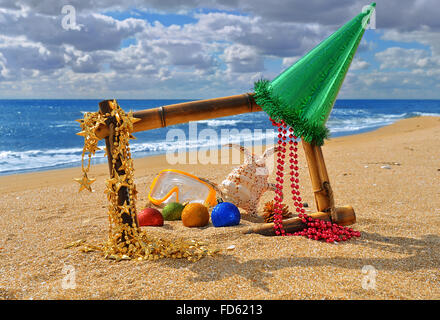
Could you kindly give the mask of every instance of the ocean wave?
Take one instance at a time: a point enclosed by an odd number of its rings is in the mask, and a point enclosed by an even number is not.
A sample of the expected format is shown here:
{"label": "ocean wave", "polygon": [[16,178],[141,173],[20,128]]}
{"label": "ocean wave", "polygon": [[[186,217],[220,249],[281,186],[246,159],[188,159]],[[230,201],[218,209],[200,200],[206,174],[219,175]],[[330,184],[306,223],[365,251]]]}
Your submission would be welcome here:
{"label": "ocean wave", "polygon": [[0,152],[0,173],[11,172],[17,172],[29,170],[34,170],[38,169],[55,167],[60,166],[64,166],[76,163],[80,164],[80,155],[76,157],[66,156],[66,154],[54,152],[50,154],[24,152],[20,153],[7,151],[5,152]]}
{"label": "ocean wave", "polygon": [[49,125],[49,128],[63,128],[67,127],[72,128],[74,127],[79,129],[77,130],[80,130],[79,124],[77,122],[67,121],[66,122],[62,122],[58,124],[53,124]]}
{"label": "ocean wave", "polygon": [[331,133],[348,132],[356,133],[358,131],[382,126],[389,125],[399,120],[415,116],[410,113],[402,113],[398,114],[375,114],[370,116],[364,117],[355,117],[345,118],[331,117],[328,121],[327,125]]}
{"label": "ocean wave", "polygon": [[42,156],[49,156],[63,154],[69,155],[74,154],[81,153],[83,149],[81,148],[61,148],[61,149],[39,150],[16,151],[0,151],[0,160],[3,160],[11,158],[18,158],[22,159],[35,157]]}
{"label": "ocean wave", "polygon": [[439,117],[440,115],[440,113],[434,113],[418,112],[413,112],[413,114],[415,114],[417,116],[432,116]]}
{"label": "ocean wave", "polygon": [[[17,172],[25,170],[32,170],[44,168],[49,168],[61,166],[65,166],[70,164],[81,163],[81,156],[83,149],[81,148],[63,148],[59,149],[39,150],[15,151],[0,151],[0,173],[9,172]],[[96,152],[96,158],[104,158],[104,153],[102,150]]]}
{"label": "ocean wave", "polygon": [[331,115],[334,116],[348,116],[361,115],[372,114],[368,111],[363,109],[346,109],[336,108],[336,107],[332,110]]}

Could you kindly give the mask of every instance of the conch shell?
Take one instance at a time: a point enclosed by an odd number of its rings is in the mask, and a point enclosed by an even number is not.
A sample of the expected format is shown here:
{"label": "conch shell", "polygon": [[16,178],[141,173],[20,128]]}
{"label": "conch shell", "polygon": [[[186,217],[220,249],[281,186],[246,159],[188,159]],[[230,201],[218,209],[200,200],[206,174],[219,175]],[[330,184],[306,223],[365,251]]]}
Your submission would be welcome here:
{"label": "conch shell", "polygon": [[253,216],[257,216],[257,210],[260,198],[267,191],[276,191],[275,184],[268,182],[269,173],[265,162],[269,156],[273,154],[277,149],[274,147],[267,149],[261,156],[257,156],[244,147],[236,144],[227,144],[226,147],[233,147],[237,148],[244,154],[245,158],[243,164],[233,169],[220,186],[208,181],[221,195],[223,200],[234,203],[235,205],[244,210],[249,214]]}

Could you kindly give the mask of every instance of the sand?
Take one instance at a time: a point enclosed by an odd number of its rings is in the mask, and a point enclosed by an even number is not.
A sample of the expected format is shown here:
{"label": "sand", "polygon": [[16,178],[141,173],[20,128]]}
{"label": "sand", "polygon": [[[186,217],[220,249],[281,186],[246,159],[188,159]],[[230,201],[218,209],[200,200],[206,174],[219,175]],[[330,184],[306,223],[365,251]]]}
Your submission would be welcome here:
{"label": "sand", "polygon": [[[78,191],[78,184],[71,179],[81,176],[80,168],[74,168],[0,177],[0,298],[5,299],[365,299],[440,299],[440,117],[418,117],[401,121],[373,132],[327,140],[323,148],[337,206],[350,205],[355,209],[357,221],[352,227],[361,232],[361,237],[342,243],[330,244],[299,237],[267,237],[255,234],[243,235],[240,231],[259,222],[243,214],[241,225],[234,227],[216,228],[211,225],[204,228],[185,228],[180,221],[166,222],[162,228],[142,227],[154,236],[203,240],[223,251],[215,257],[206,257],[196,262],[172,259],[152,261],[114,261],[105,259],[99,252],[82,253],[76,248],[65,249],[66,244],[82,239],[91,244],[100,244],[106,240],[108,230],[107,201],[103,192],[108,172],[107,164],[93,166],[90,176],[98,179],[92,186],[96,192]],[[146,204],[149,185],[160,170],[173,167],[220,183],[236,164],[185,164],[170,166],[164,156],[135,159],[136,182],[139,192],[138,209]],[[301,194],[311,213],[316,210],[304,155],[300,147]],[[274,196],[268,191],[261,200],[260,206]],[[271,172],[270,181],[274,181],[275,171]],[[235,248],[227,251],[232,244]]]}

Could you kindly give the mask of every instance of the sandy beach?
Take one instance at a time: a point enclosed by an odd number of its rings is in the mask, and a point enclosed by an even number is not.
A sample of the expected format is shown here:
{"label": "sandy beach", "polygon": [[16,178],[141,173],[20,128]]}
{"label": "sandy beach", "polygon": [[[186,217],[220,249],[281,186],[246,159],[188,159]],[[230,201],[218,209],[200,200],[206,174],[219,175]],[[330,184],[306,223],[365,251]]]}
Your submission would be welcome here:
{"label": "sandy beach", "polygon": [[[81,176],[81,168],[74,168],[0,177],[0,299],[295,299],[440,299],[440,117],[415,117],[367,133],[327,140],[323,148],[324,155],[337,206],[352,205],[356,213],[357,222],[351,227],[361,232],[361,237],[335,245],[299,237],[267,237],[255,234],[244,235],[239,231],[261,222],[243,214],[241,224],[234,227],[216,228],[211,224],[203,228],[185,228],[180,221],[165,222],[164,227],[142,227],[156,237],[205,240],[210,246],[221,249],[220,255],[191,262],[181,259],[162,259],[155,261],[115,261],[104,259],[100,252],[82,253],[76,247],[64,249],[72,241],[83,240],[90,244],[100,244],[106,241],[108,232],[107,199],[103,192],[108,174],[108,164],[93,165],[89,176],[98,179],[92,186],[95,192],[79,191],[73,179]],[[163,155],[134,160],[139,209],[145,205],[150,184],[160,170],[172,167],[220,183],[237,164],[182,164],[170,166]],[[303,201],[309,204],[309,212],[316,211],[304,154],[300,148],[300,182]],[[66,269],[72,272],[74,285],[66,289]],[[260,201],[260,207],[275,195],[268,191]],[[275,174],[273,170],[269,181],[274,182]],[[227,251],[232,244],[235,248]]]}

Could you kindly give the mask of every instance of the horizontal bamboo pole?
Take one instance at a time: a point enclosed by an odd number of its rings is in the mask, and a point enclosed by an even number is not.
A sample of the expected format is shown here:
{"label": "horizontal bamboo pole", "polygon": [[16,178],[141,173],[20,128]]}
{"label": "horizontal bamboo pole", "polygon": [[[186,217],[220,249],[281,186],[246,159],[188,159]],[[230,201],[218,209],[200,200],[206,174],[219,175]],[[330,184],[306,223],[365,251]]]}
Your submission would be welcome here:
{"label": "horizontal bamboo pole", "polygon": [[[256,104],[250,92],[246,94],[203,100],[187,102],[134,112],[133,117],[141,119],[133,124],[134,132],[144,131],[189,122],[235,115],[244,113],[262,111],[261,107]],[[95,130],[95,134],[101,139],[109,136],[109,128],[105,125],[101,125]]]}
{"label": "horizontal bamboo pole", "polygon": [[[336,214],[336,221],[332,220],[329,212],[318,212],[309,214],[307,215],[313,218],[327,221],[331,221],[337,224],[342,226],[351,225],[355,223],[356,219],[354,211],[351,206],[344,206],[335,208]],[[250,234],[254,233],[269,236],[275,236],[274,223],[266,223],[256,227],[252,227],[248,229],[243,232],[245,234]],[[286,232],[294,232],[299,231],[305,228],[306,226],[301,220],[300,218],[291,218],[283,220],[283,227]]]}

